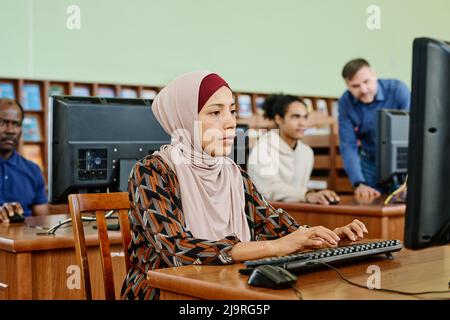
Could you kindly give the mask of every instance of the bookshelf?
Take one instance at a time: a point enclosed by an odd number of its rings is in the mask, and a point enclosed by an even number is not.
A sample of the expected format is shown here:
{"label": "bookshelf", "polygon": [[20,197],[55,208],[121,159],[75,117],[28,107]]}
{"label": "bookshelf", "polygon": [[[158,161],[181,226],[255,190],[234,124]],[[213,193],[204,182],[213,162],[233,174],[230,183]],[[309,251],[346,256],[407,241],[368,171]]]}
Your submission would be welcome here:
{"label": "bookshelf", "polygon": [[[39,164],[46,180],[48,163],[47,154],[47,130],[48,96],[55,95],[93,96],[153,99],[161,88],[160,86],[102,83],[76,82],[71,81],[0,78],[0,97],[4,96],[20,100],[25,109],[25,116],[27,120],[23,127],[24,131],[18,151],[25,157]],[[329,188],[336,190],[341,193],[352,193],[352,187],[345,174],[341,158],[339,154],[339,140],[337,126],[337,98],[331,97],[305,96],[299,96],[307,103],[309,111],[317,115],[330,116],[330,121],[319,124],[317,128],[306,135],[304,141],[313,148],[315,155],[315,162],[312,179],[326,181]],[[234,92],[238,116],[237,124],[244,124],[254,131],[275,128],[275,124],[271,121],[264,119],[262,106],[268,94],[251,92]],[[257,134],[250,134],[250,147],[257,139]]]}

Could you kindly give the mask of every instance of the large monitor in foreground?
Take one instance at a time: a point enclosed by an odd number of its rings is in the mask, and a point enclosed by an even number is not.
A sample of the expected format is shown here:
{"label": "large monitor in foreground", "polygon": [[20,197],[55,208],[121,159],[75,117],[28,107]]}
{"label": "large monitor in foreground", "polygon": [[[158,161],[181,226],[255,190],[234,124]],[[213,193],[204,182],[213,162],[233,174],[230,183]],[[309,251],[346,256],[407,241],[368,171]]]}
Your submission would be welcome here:
{"label": "large monitor in foreground", "polygon": [[379,184],[383,184],[389,182],[394,182],[398,184],[404,183],[404,178],[407,172],[408,154],[409,124],[409,112],[402,110],[380,109],[378,112],[377,144],[376,157],[377,179]]}
{"label": "large monitor in foreground", "polygon": [[152,101],[143,99],[131,99],[111,98],[52,96],[49,102],[49,111],[48,136],[49,140],[48,151],[49,169],[48,173],[49,197],[49,203],[67,203],[67,196],[71,193],[88,193],[126,191],[128,176],[132,167],[138,160],[159,149],[162,144],[170,143],[170,137],[159,124],[153,114],[150,107]]}
{"label": "large monitor in foreground", "polygon": [[414,249],[422,248],[427,246],[450,243],[450,101],[450,43],[424,38],[414,39],[413,50],[412,101],[410,117],[409,154],[408,161],[408,186],[405,234],[405,246]]}

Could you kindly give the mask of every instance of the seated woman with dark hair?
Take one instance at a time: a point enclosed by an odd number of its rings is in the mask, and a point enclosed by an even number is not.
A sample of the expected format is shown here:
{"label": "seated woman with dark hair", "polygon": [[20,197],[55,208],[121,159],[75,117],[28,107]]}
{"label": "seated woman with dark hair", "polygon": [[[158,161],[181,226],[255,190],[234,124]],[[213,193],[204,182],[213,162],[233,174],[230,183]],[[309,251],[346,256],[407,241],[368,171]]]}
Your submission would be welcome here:
{"label": "seated woman with dark hair", "polygon": [[340,200],[336,193],[330,190],[323,190],[317,191],[308,189],[308,184],[313,169],[314,161],[313,149],[302,142],[308,116],[308,111],[303,101],[295,96],[278,94],[270,96],[265,100],[263,107],[264,111],[264,117],[274,121],[278,130],[271,130],[261,135],[251,150],[247,166],[249,175],[259,190],[268,200],[275,201],[316,203],[328,205]]}
{"label": "seated woman with dark hair", "polygon": [[268,204],[257,190],[246,173],[227,156],[231,151],[236,129],[236,109],[231,89],[221,77],[214,73],[199,71],[180,76],[164,88],[155,98],[151,108],[159,122],[172,137],[171,144],[163,146],[159,151],[138,162],[132,170],[129,181],[129,189],[131,205],[130,220],[132,231],[132,240],[129,247],[132,266],[123,284],[122,295],[123,299],[158,299],[159,291],[149,286],[146,280],[147,270],[196,264],[220,265],[272,256],[286,255],[309,248],[336,246],[345,235],[352,240],[368,232],[364,224],[356,220],[346,226],[332,231],[324,227],[302,227],[283,210],[276,210]]}

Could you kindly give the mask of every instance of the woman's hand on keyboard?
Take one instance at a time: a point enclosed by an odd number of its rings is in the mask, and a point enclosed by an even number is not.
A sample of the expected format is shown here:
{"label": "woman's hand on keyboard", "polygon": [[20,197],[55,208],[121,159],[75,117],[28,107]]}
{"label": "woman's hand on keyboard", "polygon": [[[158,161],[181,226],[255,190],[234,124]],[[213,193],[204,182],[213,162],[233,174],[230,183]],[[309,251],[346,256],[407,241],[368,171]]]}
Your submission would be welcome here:
{"label": "woman's hand on keyboard", "polygon": [[276,243],[277,247],[276,251],[279,256],[291,254],[300,251],[307,249],[317,249],[327,247],[336,247],[340,239],[338,235],[334,232],[329,229],[322,226],[318,226],[314,227],[306,228],[301,228],[285,236],[273,241]]}
{"label": "woman's hand on keyboard", "polygon": [[345,226],[334,229],[334,232],[342,239],[347,238],[353,241],[364,238],[364,234],[365,234],[369,233],[365,225],[360,221],[356,219],[349,224]]}

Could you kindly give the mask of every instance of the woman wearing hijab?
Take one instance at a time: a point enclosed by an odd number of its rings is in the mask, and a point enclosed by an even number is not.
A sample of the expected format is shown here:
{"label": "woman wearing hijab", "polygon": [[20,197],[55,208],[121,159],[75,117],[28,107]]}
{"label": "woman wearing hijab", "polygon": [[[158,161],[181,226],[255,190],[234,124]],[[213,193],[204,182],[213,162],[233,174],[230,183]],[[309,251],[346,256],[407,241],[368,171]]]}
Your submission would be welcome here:
{"label": "woman wearing hijab", "polygon": [[283,210],[275,210],[256,189],[247,174],[227,156],[231,151],[236,129],[236,109],[231,89],[224,79],[213,72],[199,71],[182,75],[167,85],[155,98],[152,105],[152,111],[161,125],[172,137],[171,144],[162,146],[160,150],[138,162],[130,173],[129,188],[131,207],[130,220],[132,231],[132,239],[129,249],[132,266],[122,286],[122,299],[159,299],[159,290],[149,287],[146,278],[147,270],[195,264],[219,265],[272,256],[282,256],[303,250],[334,246],[344,237],[354,240],[363,237],[367,230],[363,223],[357,220],[333,231],[321,226],[315,227],[301,226]]}

